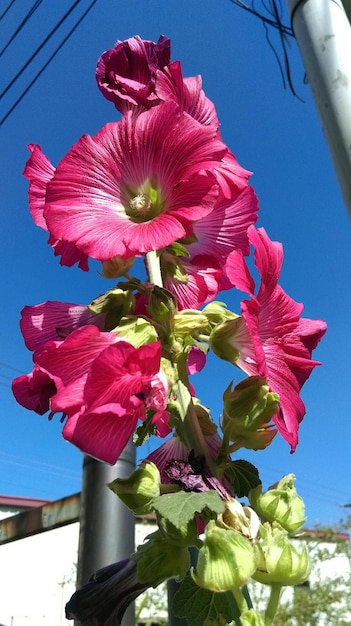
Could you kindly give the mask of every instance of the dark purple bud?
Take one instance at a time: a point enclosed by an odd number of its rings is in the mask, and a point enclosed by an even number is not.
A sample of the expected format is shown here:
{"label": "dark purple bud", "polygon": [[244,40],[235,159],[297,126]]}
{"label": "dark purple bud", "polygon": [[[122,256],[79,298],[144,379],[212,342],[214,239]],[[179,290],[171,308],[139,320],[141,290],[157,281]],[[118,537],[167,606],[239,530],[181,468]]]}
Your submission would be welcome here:
{"label": "dark purple bud", "polygon": [[85,585],[76,591],[66,605],[66,618],[79,620],[82,626],[119,626],[124,614],[130,603],[151,585],[139,583],[137,579],[137,568],[136,563],[129,559],[125,559],[96,571]]}

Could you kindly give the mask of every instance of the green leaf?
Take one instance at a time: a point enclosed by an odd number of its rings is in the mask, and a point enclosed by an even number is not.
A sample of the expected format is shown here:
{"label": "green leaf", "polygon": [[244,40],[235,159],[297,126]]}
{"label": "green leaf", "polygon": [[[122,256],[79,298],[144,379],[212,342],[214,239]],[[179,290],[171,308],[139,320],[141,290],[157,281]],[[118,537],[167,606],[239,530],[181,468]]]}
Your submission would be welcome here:
{"label": "green leaf", "polygon": [[226,467],[225,474],[230,481],[233,487],[235,495],[238,497],[242,497],[247,496],[250,490],[261,483],[258,470],[253,464],[245,460],[236,460],[238,461],[233,461]]}
{"label": "green leaf", "polygon": [[171,522],[176,528],[180,529],[185,526],[194,518],[196,514],[199,515],[207,520],[211,519],[215,519],[218,515],[224,511],[224,505],[218,493],[213,489],[208,491],[199,493],[195,492],[187,492],[181,491],[176,493],[164,494],[154,499],[153,506],[154,510],[160,515]]}
{"label": "green leaf", "polygon": [[188,622],[189,626],[221,626],[232,622],[235,617],[233,614],[233,608],[232,604],[229,600],[228,594],[224,593],[215,593],[199,587],[193,580],[190,575],[186,576],[175,595],[172,608],[175,615],[180,618],[185,618]]}

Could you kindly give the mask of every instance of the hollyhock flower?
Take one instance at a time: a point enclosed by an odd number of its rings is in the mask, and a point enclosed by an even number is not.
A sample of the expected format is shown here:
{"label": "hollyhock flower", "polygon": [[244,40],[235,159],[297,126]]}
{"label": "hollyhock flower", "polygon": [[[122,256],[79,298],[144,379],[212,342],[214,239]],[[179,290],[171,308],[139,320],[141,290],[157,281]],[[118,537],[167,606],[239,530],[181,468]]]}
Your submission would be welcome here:
{"label": "hollyhock flower", "polygon": [[103,330],[104,326],[105,314],[97,314],[92,312],[87,306],[70,303],[64,303],[56,301],[49,301],[37,305],[24,307],[21,313],[20,327],[26,347],[33,352],[43,346],[46,342],[63,339],[76,328],[92,324]]}
{"label": "hollyhock flower", "polygon": [[[138,419],[145,419],[147,411],[151,410],[153,414],[152,423],[156,424],[157,434],[162,437],[169,434],[167,405],[169,389],[166,377],[160,369],[161,348],[158,342],[137,348],[109,333],[97,333],[89,326],[71,334],[60,346],[48,345],[36,358],[40,366],[50,372],[56,382],[57,392],[51,399],[51,409],[56,412],[63,411],[68,417],[63,429],[63,437],[86,453],[111,464],[115,463],[135,429]],[[79,356],[75,355],[79,347]]]}
{"label": "hollyhock flower", "polygon": [[171,100],[175,101],[179,105],[181,110],[187,113],[202,124],[207,125],[212,125],[218,130],[219,125],[214,104],[206,97],[202,88],[202,81],[201,76],[190,77],[183,79],[180,61],[177,61],[170,64],[161,71],[157,71],[156,90],[157,96],[164,101]]}
{"label": "hollyhock flower", "polygon": [[110,332],[102,332],[95,326],[84,326],[73,331],[63,341],[48,341],[34,353],[35,367],[30,375],[18,377],[13,383],[13,393],[20,404],[41,414],[49,410],[53,413],[61,412],[67,419],[63,429],[63,436],[86,453],[106,462],[115,463],[133,432],[139,419],[145,419],[147,412],[151,412],[157,435],[163,437],[169,434],[167,405],[169,392],[167,377],[160,368],[161,348],[158,342],[136,348],[122,338]]}
{"label": "hollyhock flower", "polygon": [[37,365],[35,365],[32,372],[26,375],[22,375],[16,378],[12,383],[12,391],[17,402],[26,409],[34,411],[40,415],[44,414],[50,410],[50,399],[56,394],[57,390],[55,383],[51,377]]}
{"label": "hollyhock flower", "polygon": [[125,559],[119,562],[109,565],[95,572],[84,586],[77,590],[66,605],[66,618],[78,620],[82,626],[119,626],[126,610],[131,603],[152,584],[138,582],[137,573],[137,564],[130,559]]}
{"label": "hollyhock flower", "polygon": [[155,94],[156,72],[170,63],[170,40],[164,36],[160,36],[157,42],[142,40],[138,35],[123,41],[117,41],[114,48],[103,53],[98,61],[96,72],[96,78],[99,89],[107,100],[112,101],[117,109],[123,113],[140,106],[145,108],[149,108],[159,103],[161,99]]}
{"label": "hollyhock flower", "polygon": [[258,204],[256,194],[250,186],[246,185],[245,189],[238,192],[231,200],[222,199],[208,215],[193,223],[193,234],[187,239],[180,241],[164,250],[161,255],[161,268],[165,287],[176,295],[179,309],[197,308],[215,298],[220,290],[230,289],[232,285],[223,271],[228,255],[235,249],[241,249],[244,255],[249,255],[249,244],[247,232],[249,226],[255,223],[257,219]]}
{"label": "hollyhock flower", "polygon": [[[244,300],[241,304],[242,316],[241,320],[229,320],[226,332],[226,340],[230,346],[241,354],[234,363],[249,375],[259,375],[266,379],[272,391],[280,395],[279,409],[273,419],[277,428],[294,451],[298,442],[298,427],[305,414],[305,407],[300,395],[300,390],[316,365],[321,364],[311,359],[312,350],[316,347],[326,330],[326,325],[324,321],[300,318],[304,306],[296,302],[285,293],[278,283],[283,256],[281,243],[271,241],[264,230],[250,227],[248,232],[250,241],[255,247],[255,263],[261,277],[260,287],[256,296],[254,294],[255,285],[240,250],[236,250],[229,256],[226,268],[227,276],[236,287],[249,293],[251,300]],[[234,329],[230,335],[230,327]]]}
{"label": "hollyhock flower", "polygon": [[188,309],[197,309],[203,304],[215,298],[219,290],[222,283],[222,269],[215,258],[206,256],[198,256],[189,262],[186,258],[174,256],[170,252],[166,251],[161,254],[161,269],[165,288],[176,296],[178,308],[179,310]]}
{"label": "hollyhock flower", "polygon": [[108,260],[119,254],[123,257],[143,254],[153,250],[159,250],[177,240],[191,235],[193,222],[212,212],[218,193],[218,188],[214,176],[228,150],[212,127],[201,125],[185,113],[180,113],[175,102],[167,102],[135,117],[128,113],[120,122],[107,124],[94,138],[85,134],[61,161],[47,187],[44,214],[49,230],[55,236],[74,243],[88,255],[103,261]]}
{"label": "hollyhock flower", "polygon": [[[43,153],[39,145],[29,144],[28,147],[31,153],[31,155],[26,164],[23,174],[30,182],[29,189],[29,204],[31,214],[36,225],[48,232],[46,221],[43,214],[47,184],[53,177],[55,170],[49,160]],[[55,256],[61,256],[60,265],[70,267],[77,263],[80,268],[84,271],[88,271],[88,265],[87,256],[76,247],[75,244],[58,239],[50,235],[48,242],[53,248]]]}

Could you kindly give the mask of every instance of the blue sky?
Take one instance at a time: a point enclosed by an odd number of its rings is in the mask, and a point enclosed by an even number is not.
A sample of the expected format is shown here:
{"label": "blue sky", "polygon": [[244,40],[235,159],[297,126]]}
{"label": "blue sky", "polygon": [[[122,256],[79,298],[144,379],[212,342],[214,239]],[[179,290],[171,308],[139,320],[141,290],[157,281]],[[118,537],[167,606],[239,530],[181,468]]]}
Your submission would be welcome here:
{"label": "blue sky", "polygon": [[[33,224],[27,205],[27,182],[21,175],[28,153],[26,144],[37,142],[55,165],[83,133],[95,134],[106,122],[118,119],[114,106],[103,99],[95,84],[95,65],[101,52],[113,46],[116,40],[138,35],[156,41],[161,33],[172,39],[172,60],[181,59],[185,77],[201,73],[206,94],[215,102],[223,138],[244,167],[255,173],[251,180],[260,201],[259,226],[264,226],[272,239],[283,241],[285,256],[280,284],[295,300],[305,303],[305,317],[325,319],[329,329],[315,355],[324,365],[314,371],[301,393],[308,411],[300,430],[300,442],[296,454],[290,455],[288,445],[277,437],[265,452],[239,454],[258,465],[265,488],[290,471],[297,476],[297,488],[306,501],[308,524],[337,522],[343,514],[340,505],[351,502],[349,474],[350,415],[349,398],[350,334],[349,330],[350,292],[350,226],[308,84],[304,84],[304,71],[295,41],[290,41],[289,54],[294,85],[303,103],[283,88],[280,72],[260,21],[226,0],[118,0],[100,0],[0,129],[2,150],[1,185],[2,220],[1,269],[2,298],[0,336],[0,493],[54,499],[80,491],[82,454],[62,439],[59,421],[50,422],[17,406],[10,389],[11,377],[31,370],[31,355],[25,348],[18,328],[19,314],[23,306],[50,300],[86,303],[113,285],[99,276],[99,265],[92,263],[90,273],[60,266],[46,242],[48,236]],[[0,60],[1,85],[3,89],[72,3],[66,0],[49,4],[44,2]],[[199,398],[212,409],[213,417],[220,415],[222,391],[238,373],[231,367],[210,358],[207,368],[194,381]],[[1,119],[90,2],[80,2],[81,6],[2,99],[0,111]],[[2,42],[6,41],[24,16],[24,5],[10,10],[2,22]],[[241,295],[224,293],[222,298],[236,311]],[[271,32],[272,39],[279,51],[278,34]],[[151,450],[146,445],[142,457]],[[8,5],[2,1],[0,12]]]}

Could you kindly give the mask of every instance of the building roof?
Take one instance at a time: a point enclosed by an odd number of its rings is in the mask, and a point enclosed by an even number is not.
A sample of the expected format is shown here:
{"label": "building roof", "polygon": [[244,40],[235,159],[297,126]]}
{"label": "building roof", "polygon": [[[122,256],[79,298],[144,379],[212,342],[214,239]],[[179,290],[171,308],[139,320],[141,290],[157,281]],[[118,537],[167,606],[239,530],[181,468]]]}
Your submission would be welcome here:
{"label": "building roof", "polygon": [[0,495],[0,506],[6,506],[16,508],[30,508],[39,507],[52,501],[50,500],[46,500],[34,498],[22,497],[6,495]]}

